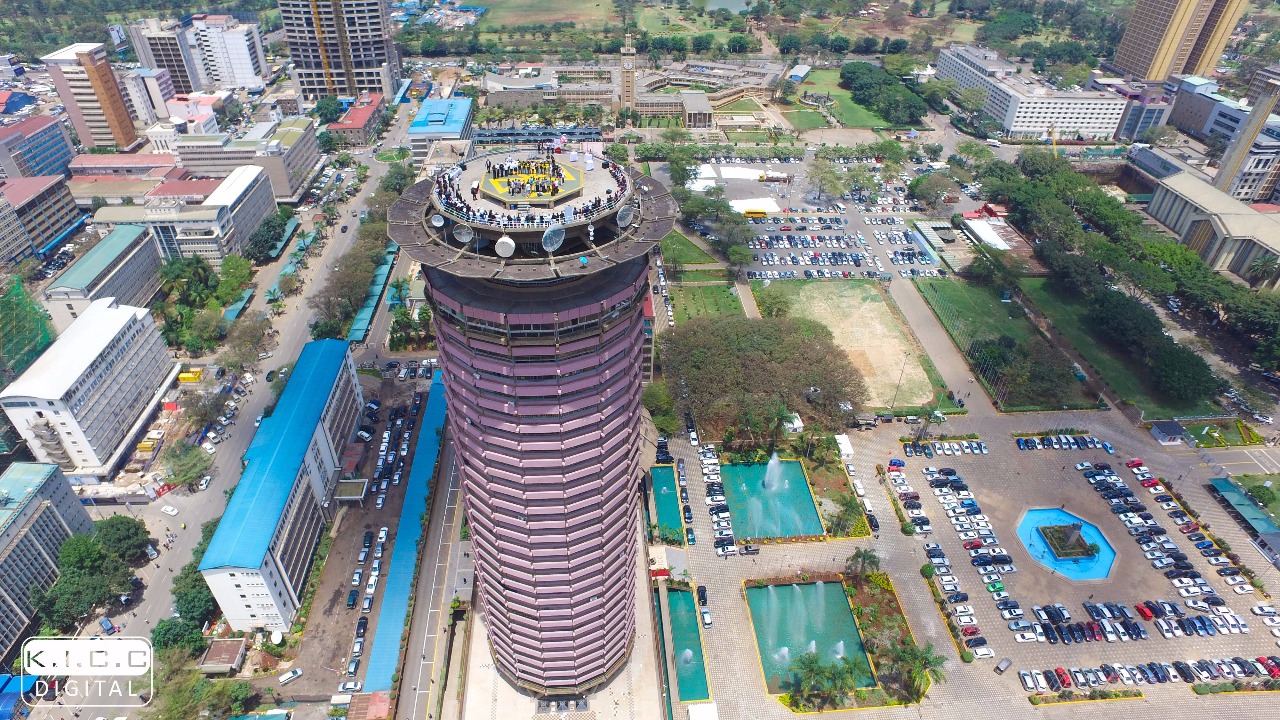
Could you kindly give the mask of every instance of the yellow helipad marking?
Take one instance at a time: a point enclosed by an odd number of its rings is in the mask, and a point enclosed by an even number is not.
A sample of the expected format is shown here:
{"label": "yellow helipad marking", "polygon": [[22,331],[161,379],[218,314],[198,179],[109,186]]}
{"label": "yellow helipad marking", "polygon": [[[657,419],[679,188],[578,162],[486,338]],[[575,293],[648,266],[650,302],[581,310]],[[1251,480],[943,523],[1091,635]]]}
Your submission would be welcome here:
{"label": "yellow helipad marking", "polygon": [[[551,176],[540,173],[517,173],[501,178],[493,178],[487,175],[484,179],[496,194],[514,198],[519,196],[511,195],[508,190],[509,183],[513,180],[530,181],[556,179]],[[581,181],[581,176],[576,174],[572,166],[560,165],[564,172],[565,177],[560,186],[562,195],[566,190],[574,190]],[[540,197],[545,193],[533,193],[530,197]]]}

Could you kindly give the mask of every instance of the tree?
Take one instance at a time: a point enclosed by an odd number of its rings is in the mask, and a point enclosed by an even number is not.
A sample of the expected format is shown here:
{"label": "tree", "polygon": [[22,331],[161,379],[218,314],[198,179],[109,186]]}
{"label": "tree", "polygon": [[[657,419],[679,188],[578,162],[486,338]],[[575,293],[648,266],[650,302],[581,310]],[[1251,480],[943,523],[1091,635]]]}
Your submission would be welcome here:
{"label": "tree", "polygon": [[208,472],[212,464],[212,457],[198,445],[187,443],[179,440],[172,443],[161,454],[161,462],[170,473],[169,482],[190,487],[196,485]]}
{"label": "tree", "polygon": [[735,245],[727,249],[726,255],[729,265],[736,275],[740,273],[742,269],[754,261],[753,254],[748,248],[740,245]]}
{"label": "tree", "polygon": [[754,293],[757,305],[763,317],[772,318],[778,318],[787,316],[791,308],[791,297],[782,290],[775,284],[767,287],[763,287],[758,291]]}
{"label": "tree", "polygon": [[803,41],[800,36],[793,34],[787,34],[779,38],[777,45],[780,53],[784,55],[799,53],[803,47]]}
{"label": "tree", "polygon": [[966,139],[956,145],[956,153],[962,157],[972,162],[979,162],[991,159],[995,157],[994,152],[986,144],[970,139]]}
{"label": "tree", "polygon": [[726,44],[726,48],[730,53],[739,54],[749,52],[751,45],[750,41],[747,36],[740,34],[735,34],[730,36]]}
{"label": "tree", "polygon": [[854,579],[855,584],[861,585],[866,574],[879,570],[881,563],[879,555],[873,550],[865,548],[859,548],[846,559],[845,572]]}
{"label": "tree", "polygon": [[327,154],[336,152],[340,146],[339,139],[334,135],[326,130],[317,134],[317,140],[321,152]]}
{"label": "tree", "polygon": [[1161,125],[1148,128],[1138,135],[1138,141],[1160,147],[1169,147],[1177,143],[1179,137],[1175,127],[1168,125]]}
{"label": "tree", "polygon": [[250,261],[240,255],[232,254],[224,258],[219,274],[219,281],[214,292],[214,297],[219,304],[224,306],[230,304],[236,300],[252,278],[253,271]]}
{"label": "tree", "polygon": [[1246,275],[1253,285],[1273,279],[1280,270],[1280,258],[1273,254],[1267,253],[1250,260],[1246,269]]}
{"label": "tree", "polygon": [[946,675],[942,668],[946,662],[945,658],[937,653],[931,643],[923,647],[908,642],[899,648],[896,660],[901,666],[902,671],[914,699],[918,700],[923,698],[931,682],[941,683],[946,681]]}
{"label": "tree", "polygon": [[809,161],[808,172],[808,184],[818,192],[818,201],[820,202],[824,199],[824,195],[839,195],[847,189],[847,181],[837,166],[829,160],[818,158]]}
{"label": "tree", "polygon": [[1211,133],[1205,141],[1205,155],[1210,161],[1215,163],[1221,159],[1230,144],[1230,139],[1222,135],[1215,133]]}
{"label": "tree", "polygon": [[688,142],[692,139],[692,134],[683,128],[675,127],[663,129],[659,135],[662,141],[667,143],[676,144]]}
{"label": "tree", "polygon": [[611,160],[621,165],[625,165],[630,159],[628,147],[621,143],[612,143],[605,147],[605,155]]}
{"label": "tree", "polygon": [[1260,503],[1265,506],[1269,506],[1280,499],[1280,495],[1273,488],[1262,485],[1256,485],[1249,488],[1248,492]]}
{"label": "tree", "polygon": [[91,214],[96,214],[97,211],[108,205],[108,201],[101,196],[93,196],[91,199]]}
{"label": "tree", "polygon": [[672,181],[673,188],[684,188],[693,177],[693,169],[695,162],[692,154],[687,147],[681,146],[672,149],[667,158],[668,173]]}
{"label": "tree", "polygon": [[812,698],[820,689],[824,683],[825,669],[820,657],[815,652],[809,652],[794,659],[789,669],[792,679],[793,694],[798,697],[803,706],[808,706],[812,702]]}
{"label": "tree", "polygon": [[403,193],[416,179],[414,171],[410,166],[401,164],[391,164],[379,183],[379,189],[397,194]]}
{"label": "tree", "polygon": [[[189,393],[184,396],[180,403],[184,412],[193,425],[203,427],[212,423],[218,416],[222,414],[223,402],[222,396],[216,393]],[[224,367],[232,367],[237,370],[239,366],[229,366],[224,363]]]}
{"label": "tree", "polygon": [[185,618],[166,618],[157,622],[151,633],[151,639],[154,649],[162,651],[170,648],[179,647],[184,648],[194,655],[204,650],[205,642],[199,625]]}
{"label": "tree", "polygon": [[1149,375],[1155,388],[1171,399],[1182,402],[1194,402],[1211,396],[1217,391],[1219,384],[1205,360],[1189,348],[1169,341],[1162,344],[1150,357]]}
{"label": "tree", "polygon": [[145,523],[131,516],[125,515],[117,515],[95,522],[96,539],[102,546],[125,562],[132,564],[139,563],[146,559],[146,549],[151,541]]}
{"label": "tree", "polygon": [[922,149],[926,157],[933,161],[937,161],[941,156],[944,149],[943,145],[938,143],[930,143],[924,145]]}
{"label": "tree", "polygon": [[[225,348],[220,358],[221,366],[236,371],[254,365],[258,362],[258,355],[266,349],[271,324],[270,320],[253,313],[248,313],[243,315],[230,326],[226,335]],[[220,403],[221,398],[215,395],[211,397],[215,403]],[[292,274],[283,277],[296,277]]]}
{"label": "tree", "polygon": [[336,121],[341,117],[343,111],[340,102],[336,97],[330,96],[325,96],[318,99],[315,106],[314,111],[320,124],[326,125]]}
{"label": "tree", "polygon": [[919,176],[908,183],[908,191],[910,196],[915,198],[925,205],[934,215],[945,208],[945,197],[958,191],[958,185],[943,173],[935,172]]}
{"label": "tree", "polygon": [[988,96],[986,89],[979,87],[969,87],[957,91],[951,101],[972,121],[983,108],[987,102]]}
{"label": "tree", "polygon": [[885,21],[895,32],[903,30],[908,23],[908,18],[909,7],[906,3],[900,2],[895,2],[888,7],[885,13]]}
{"label": "tree", "polygon": [[253,262],[261,264],[271,259],[271,253],[274,247],[282,238],[287,222],[277,214],[273,214],[264,218],[249,239],[243,250],[244,256]]}

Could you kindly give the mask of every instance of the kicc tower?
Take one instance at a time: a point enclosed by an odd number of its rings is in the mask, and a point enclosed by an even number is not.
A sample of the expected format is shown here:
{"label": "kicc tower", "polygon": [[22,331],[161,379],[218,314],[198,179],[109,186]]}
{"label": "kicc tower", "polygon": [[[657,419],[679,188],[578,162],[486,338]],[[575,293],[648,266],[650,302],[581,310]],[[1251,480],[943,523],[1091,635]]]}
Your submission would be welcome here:
{"label": "kicc tower", "polygon": [[556,143],[474,157],[410,188],[389,210],[390,236],[424,271],[449,406],[448,429],[457,450],[465,511],[473,541],[478,601],[497,667],[510,682],[543,695],[580,695],[605,680],[626,661],[635,633],[640,466],[641,368],[650,248],[671,229],[677,207],[661,185],[607,161]]}

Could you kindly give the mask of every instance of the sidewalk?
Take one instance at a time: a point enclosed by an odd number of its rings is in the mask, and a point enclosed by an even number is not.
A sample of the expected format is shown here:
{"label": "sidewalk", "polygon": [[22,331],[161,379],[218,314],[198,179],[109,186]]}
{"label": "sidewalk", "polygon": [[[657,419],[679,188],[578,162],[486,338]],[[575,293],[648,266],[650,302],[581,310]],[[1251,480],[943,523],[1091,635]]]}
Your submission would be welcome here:
{"label": "sidewalk", "polygon": [[948,388],[961,395],[972,394],[966,402],[966,408],[972,418],[994,418],[997,414],[981,384],[976,382],[967,362],[920,294],[915,284],[907,280],[895,280],[889,284],[889,293],[896,303],[927,354],[931,359]]}

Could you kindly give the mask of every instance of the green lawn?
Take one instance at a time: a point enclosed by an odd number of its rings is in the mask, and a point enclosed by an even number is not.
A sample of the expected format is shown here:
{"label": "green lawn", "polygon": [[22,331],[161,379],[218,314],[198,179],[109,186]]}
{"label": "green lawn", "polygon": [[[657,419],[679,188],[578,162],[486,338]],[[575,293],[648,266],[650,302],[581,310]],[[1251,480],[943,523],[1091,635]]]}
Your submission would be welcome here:
{"label": "green lawn", "polygon": [[729,274],[727,270],[686,270],[676,279],[680,282],[686,283],[707,282],[725,282],[729,280]]}
{"label": "green lawn", "polygon": [[742,98],[730,104],[715,111],[718,114],[750,114],[761,110],[760,106],[753,98]]}
{"label": "green lawn", "polygon": [[812,70],[797,89],[797,95],[807,91],[813,93],[830,93],[837,104],[830,109],[833,116],[846,127],[859,128],[867,128],[887,126],[887,121],[864,107],[853,102],[848,91],[839,86],[839,71],[834,69]]}
{"label": "green lawn", "polygon": [[828,124],[825,118],[819,112],[808,110],[801,110],[797,111],[784,112],[783,116],[792,126],[797,132],[827,128]]}
{"label": "green lawn", "polygon": [[602,1],[596,2],[579,2],[572,0],[547,0],[543,2],[531,3],[526,0],[487,0],[482,4],[489,9],[481,21],[482,32],[498,25],[515,25],[544,23],[549,25],[556,21],[574,22],[577,29],[590,28],[602,28],[614,11],[612,3]]}
{"label": "green lawn", "polygon": [[390,150],[377,153],[375,157],[379,161],[387,163],[399,162],[408,158],[412,154],[409,148],[399,147]]}
{"label": "green lawn", "polygon": [[963,350],[974,340],[1008,335],[1021,342],[1029,340],[1035,332],[1026,317],[1010,314],[1019,307],[1012,303],[1001,303],[992,288],[957,280],[928,278],[915,280],[922,294],[958,346]]}
{"label": "green lawn", "polygon": [[1089,331],[1084,316],[1087,309],[1083,302],[1058,294],[1046,279],[1030,278],[1023,280],[1022,288],[1036,306],[1073,345],[1077,351],[1102,375],[1102,379],[1126,402],[1130,402],[1145,411],[1144,418],[1149,421],[1182,416],[1213,415],[1222,410],[1209,400],[1187,404],[1179,404],[1156,395],[1143,380],[1146,371],[1137,363],[1102,342]]}
{"label": "green lawn", "polygon": [[743,314],[742,306],[731,285],[699,286],[677,286],[669,285],[674,311],[675,321],[679,323],[695,317],[734,314]]}
{"label": "green lawn", "polygon": [[[1236,422],[1212,423],[1204,422],[1202,423],[1184,423],[1185,430],[1197,440],[1198,447],[1206,447],[1242,446],[1247,445]],[[1206,427],[1211,429],[1206,432]]]}
{"label": "green lawn", "polygon": [[673,230],[659,242],[665,262],[684,265],[715,263],[715,259],[679,232]]}
{"label": "green lawn", "polygon": [[[1271,488],[1280,496],[1280,474],[1243,474],[1233,478],[1244,488],[1251,491],[1256,487],[1261,486],[1268,481],[1271,482]],[[1280,498],[1277,501],[1268,505],[1268,509],[1274,518],[1280,515]]]}

